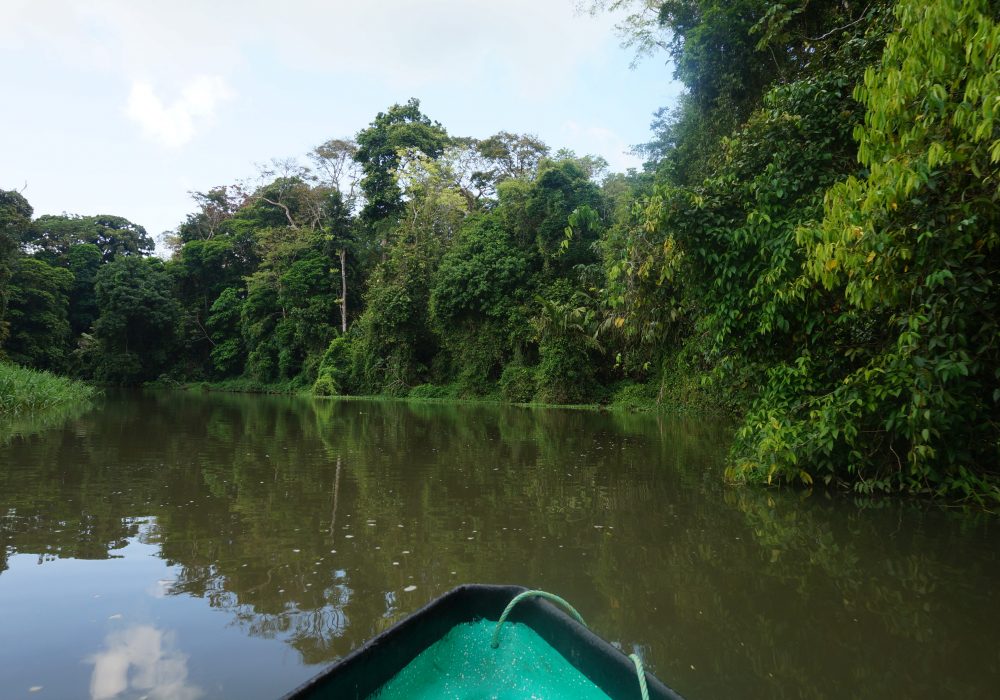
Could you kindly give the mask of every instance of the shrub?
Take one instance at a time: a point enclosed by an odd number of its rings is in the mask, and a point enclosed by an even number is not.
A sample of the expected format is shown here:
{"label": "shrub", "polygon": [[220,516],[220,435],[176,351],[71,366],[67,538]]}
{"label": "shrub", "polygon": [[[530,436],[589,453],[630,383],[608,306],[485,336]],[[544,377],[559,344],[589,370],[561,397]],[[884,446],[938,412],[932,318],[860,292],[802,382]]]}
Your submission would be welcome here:
{"label": "shrub", "polygon": [[501,395],[504,400],[514,403],[526,403],[532,400],[537,390],[537,386],[534,368],[528,367],[519,362],[512,362],[505,367],[500,377],[499,384]]}

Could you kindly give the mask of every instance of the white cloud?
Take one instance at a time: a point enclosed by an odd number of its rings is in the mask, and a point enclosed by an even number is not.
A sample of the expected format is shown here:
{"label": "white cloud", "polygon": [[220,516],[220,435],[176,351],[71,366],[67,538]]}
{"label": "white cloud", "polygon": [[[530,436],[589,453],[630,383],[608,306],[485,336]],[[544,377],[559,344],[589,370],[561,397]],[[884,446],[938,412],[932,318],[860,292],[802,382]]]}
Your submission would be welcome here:
{"label": "white cloud", "polygon": [[280,6],[260,0],[180,0],[152,3],[123,0],[73,0],[53,14],[48,3],[31,0],[2,0],[12,5],[0,27],[0,47],[43,46],[51,58],[100,70],[174,80],[211,66],[214,73],[226,75],[247,66],[262,49],[289,68],[326,74],[335,73],[366,76],[410,88],[444,80],[452,81],[458,91],[468,82],[482,80],[484,73],[493,79],[514,82],[528,92],[557,88],[566,75],[593,54],[594,47],[613,39],[613,16],[593,18],[573,13],[573,0],[506,0],[502,2],[459,0],[384,0],[361,2],[354,0],[288,0]]}
{"label": "white cloud", "polygon": [[127,116],[141,126],[144,134],[168,147],[179,147],[190,141],[195,135],[196,127],[210,122],[219,103],[232,98],[234,94],[223,79],[217,76],[198,76],[186,84],[182,89],[179,96],[168,105],[156,94],[151,84],[144,81],[133,82],[126,109]]}
{"label": "white cloud", "polygon": [[623,172],[630,168],[641,169],[643,159],[630,151],[634,144],[628,144],[616,133],[610,129],[600,126],[585,126],[569,120],[565,125],[566,144],[580,155],[589,154],[600,155],[608,159],[611,172]]}

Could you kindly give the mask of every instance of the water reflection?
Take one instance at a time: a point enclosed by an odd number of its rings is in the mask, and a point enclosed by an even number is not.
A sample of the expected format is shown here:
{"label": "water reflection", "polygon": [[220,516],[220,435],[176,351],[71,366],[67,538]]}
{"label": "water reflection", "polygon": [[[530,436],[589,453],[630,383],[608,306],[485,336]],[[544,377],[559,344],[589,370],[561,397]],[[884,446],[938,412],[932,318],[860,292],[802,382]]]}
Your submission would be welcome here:
{"label": "water reflection", "polygon": [[[187,661],[197,682],[245,672],[247,688],[239,697],[267,697],[262,684],[266,666],[251,668],[202,622],[221,613],[232,631],[273,644],[259,653],[281,660],[291,648],[299,679],[350,650],[435,596],[464,581],[516,583],[555,590],[572,600],[598,632],[629,650],[640,648],[650,667],[689,697],[922,696],[936,692],[974,697],[1000,685],[1000,595],[993,584],[1000,572],[993,521],[906,503],[859,504],[816,495],[724,489],[718,477],[724,439],[718,427],[704,422],[582,412],[358,402],[311,402],[296,399],[176,394],[109,397],[102,410],[71,418],[64,429],[12,440],[0,456],[0,573],[13,553],[32,553],[45,562],[64,558],[102,560],[123,555],[123,543],[137,540],[154,549],[170,569],[135,581],[145,596],[164,601],[200,601],[199,622],[170,620],[185,640],[205,638],[204,648]],[[0,613],[5,581],[14,571],[0,574]]]}
{"label": "water reflection", "polygon": [[4,446],[17,439],[24,439],[41,432],[62,426],[71,420],[80,416],[93,406],[91,401],[87,401],[44,411],[40,414],[5,415],[0,417],[0,447]]}
{"label": "water reflection", "polygon": [[173,634],[150,625],[139,625],[109,634],[105,641],[105,649],[89,659],[94,665],[90,683],[90,696],[92,700],[108,700],[140,694],[150,700],[196,700],[204,695],[203,691],[188,683],[187,657],[175,649]]}

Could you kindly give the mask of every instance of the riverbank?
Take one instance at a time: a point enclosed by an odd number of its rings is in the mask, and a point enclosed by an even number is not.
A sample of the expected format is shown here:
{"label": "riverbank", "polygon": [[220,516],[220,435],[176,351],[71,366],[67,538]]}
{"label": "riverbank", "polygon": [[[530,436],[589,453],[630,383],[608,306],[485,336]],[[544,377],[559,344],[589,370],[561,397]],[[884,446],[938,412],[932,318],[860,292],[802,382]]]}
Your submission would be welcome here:
{"label": "riverbank", "polygon": [[478,405],[502,405],[522,407],[609,411],[727,416],[728,411],[714,404],[706,394],[697,390],[691,382],[673,385],[665,389],[657,384],[624,383],[608,391],[602,402],[563,404],[535,401],[515,402],[504,399],[499,393],[479,396],[464,395],[457,384],[442,385],[424,384],[412,388],[406,395],[374,395],[316,394],[312,387],[293,380],[280,383],[264,383],[250,379],[236,378],[217,382],[180,382],[162,379],[144,384],[145,388],[231,393],[287,395],[329,400],[385,400],[434,404]]}
{"label": "riverbank", "polygon": [[13,364],[0,362],[0,419],[32,415],[33,416],[85,402],[93,398],[97,393],[97,389],[85,383],[56,375],[49,372],[27,369]]}

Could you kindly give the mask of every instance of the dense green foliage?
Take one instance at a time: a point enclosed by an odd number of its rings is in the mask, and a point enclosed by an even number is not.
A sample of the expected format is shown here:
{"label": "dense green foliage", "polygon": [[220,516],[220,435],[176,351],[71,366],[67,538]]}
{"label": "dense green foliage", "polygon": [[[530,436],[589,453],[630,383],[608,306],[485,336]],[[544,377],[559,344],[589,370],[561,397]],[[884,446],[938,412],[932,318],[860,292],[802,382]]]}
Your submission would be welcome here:
{"label": "dense green foliage", "polygon": [[[997,346],[997,220],[1000,129],[993,116],[1000,97],[1000,38],[995,9],[982,2],[951,0],[889,4],[751,2],[665,2],[660,17],[675,34],[670,47],[690,94],[673,118],[660,121],[661,133],[646,151],[659,157],[653,192],[638,200],[642,213],[624,222],[609,268],[610,297],[639,357],[669,337],[676,348],[667,361],[686,363],[708,388],[743,416],[727,473],[735,480],[777,480],[849,484],[864,492],[904,491],[997,500],[1000,453],[1000,350]],[[757,44],[729,43],[732,53],[713,51],[731,34],[760,36]],[[765,50],[783,58],[770,63],[748,57]]]}
{"label": "dense green foliage", "polygon": [[361,216],[370,224],[388,220],[389,223],[403,211],[402,193],[396,178],[396,171],[400,164],[401,151],[414,148],[432,159],[441,154],[447,141],[447,134],[440,124],[433,122],[419,110],[419,100],[411,99],[404,105],[394,105],[385,113],[379,113],[370,126],[357,135],[357,148],[353,158],[361,165],[364,176],[360,183],[365,196],[365,205]]}
{"label": "dense green foliage", "polygon": [[15,191],[0,190],[0,348],[9,333],[9,322],[6,318],[6,314],[10,291],[10,282],[13,272],[13,268],[19,244],[23,240],[25,233],[31,224],[32,208],[21,194]]}
{"label": "dense green foliage", "polygon": [[93,343],[82,349],[86,354],[85,362],[98,380],[125,383],[134,383],[154,378],[169,365],[171,345],[171,332],[176,323],[176,303],[171,295],[170,280],[162,262],[155,258],[124,257],[102,267],[96,276],[94,288],[99,314],[93,325]]}
{"label": "dense green foliage", "polygon": [[997,466],[1000,386],[997,255],[1000,181],[1000,128],[994,125],[993,111],[1000,97],[1000,26],[973,3],[941,2],[901,4],[897,10],[901,29],[889,38],[879,69],[869,69],[855,93],[866,109],[864,123],[856,128],[860,162],[867,172],[839,183],[827,191],[823,216],[797,229],[795,242],[806,255],[800,277],[781,291],[791,305],[817,307],[825,311],[826,325],[812,331],[810,341],[796,343],[796,358],[773,368],[763,393],[742,430],[735,473],[832,478],[858,480],[860,488],[1000,494],[988,479]]}
{"label": "dense green foliage", "polygon": [[330,139],[308,155],[312,166],[277,162],[253,185],[227,185],[194,195],[197,206],[171,237],[172,260],[146,258],[152,246],[143,228],[116,216],[37,218],[18,192],[0,192],[0,346],[9,357],[30,365],[126,384],[158,378],[308,389],[320,395],[377,394],[636,406],[657,403],[724,407],[742,420],[731,455],[730,479],[849,485],[864,492],[912,492],[984,499],[1000,498],[1000,350],[996,341],[1000,46],[996,3],[974,0],[845,2],[841,0],[613,0],[593,5],[627,10],[627,38],[642,49],[665,48],[687,90],[674,109],[657,112],[644,171],[608,175],[600,158],[551,151],[535,137],[501,132],[483,140],[452,136],[413,99],[380,113],[352,139]]}
{"label": "dense green foliage", "polygon": [[70,326],[68,318],[68,294],[74,278],[70,270],[52,266],[36,258],[24,258],[16,261],[8,305],[8,318],[13,330],[4,347],[9,358],[18,363],[49,370],[59,370],[65,365],[65,352],[70,334]]}

